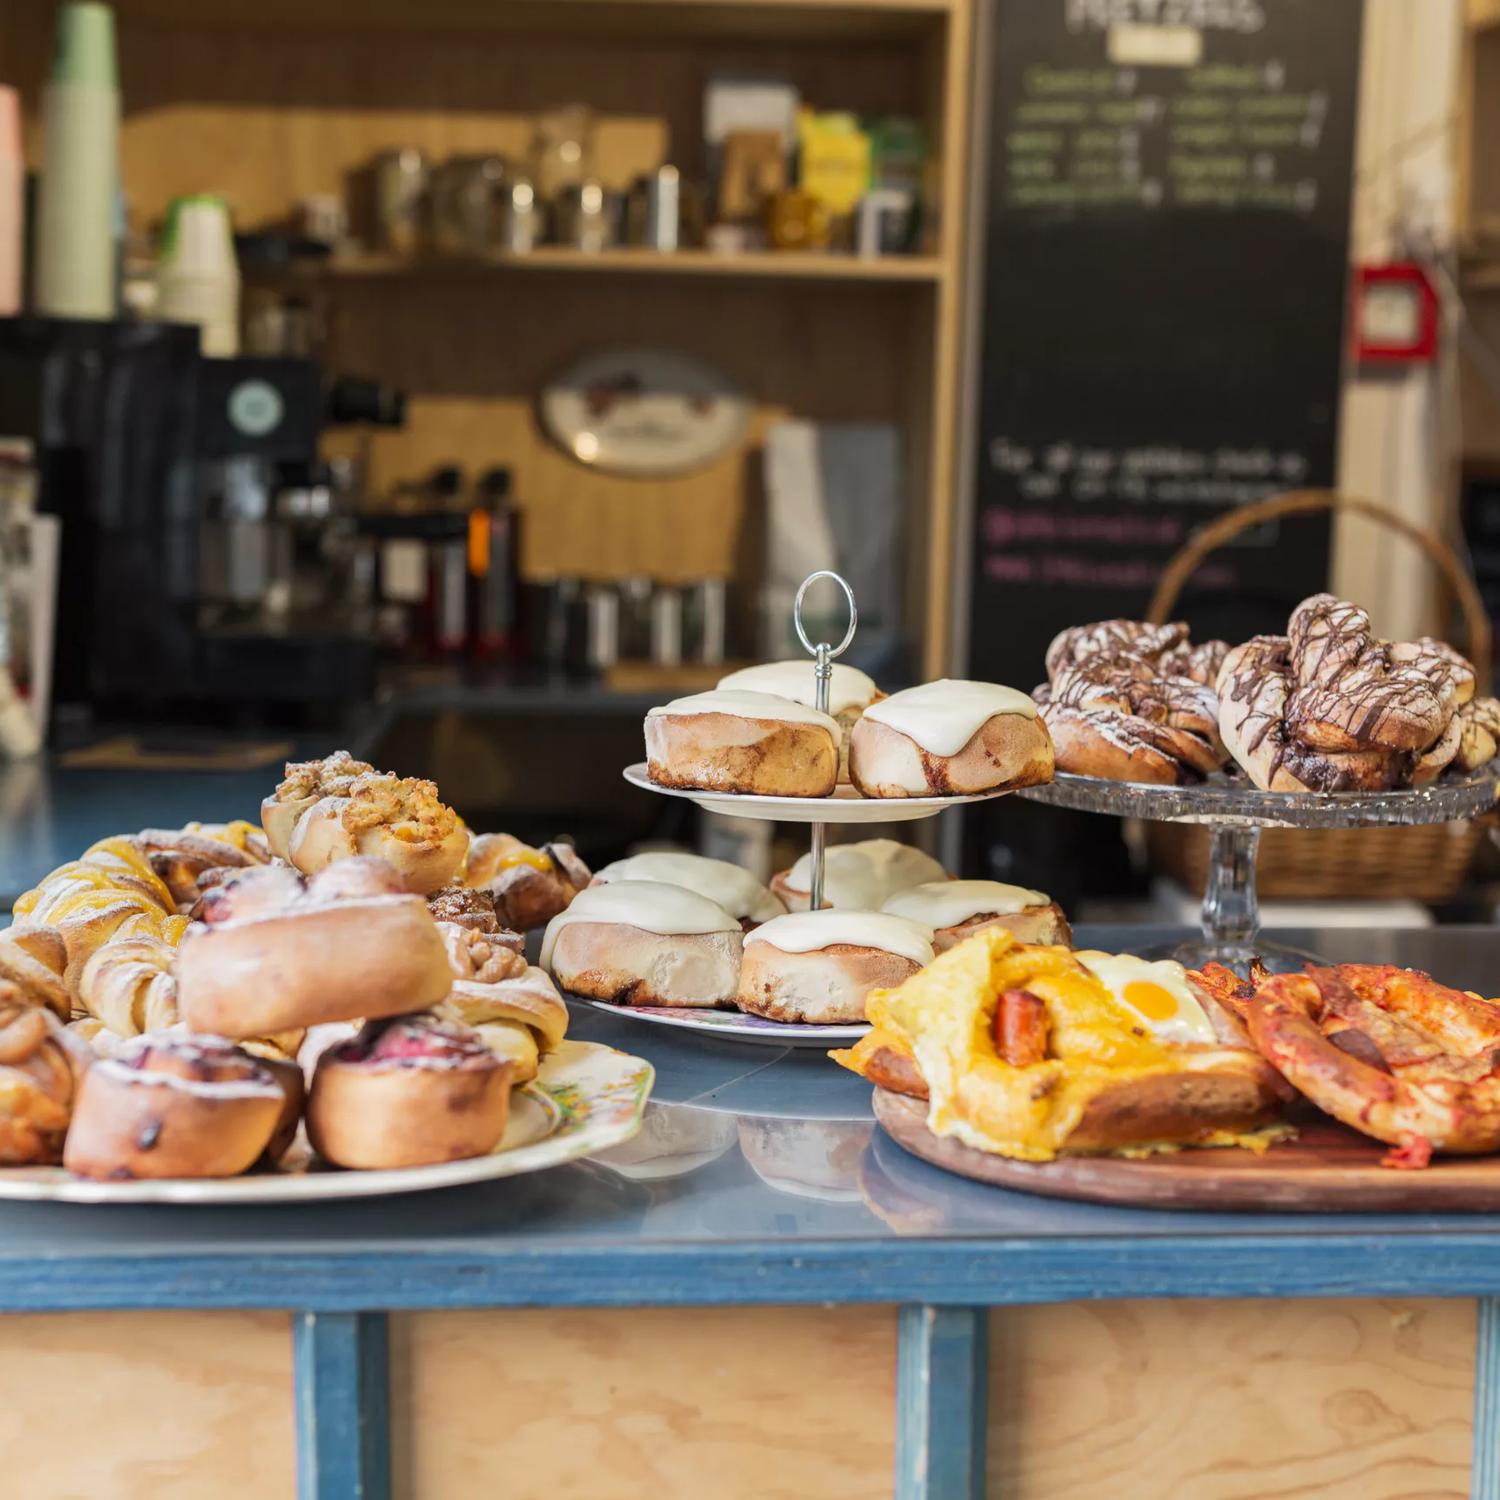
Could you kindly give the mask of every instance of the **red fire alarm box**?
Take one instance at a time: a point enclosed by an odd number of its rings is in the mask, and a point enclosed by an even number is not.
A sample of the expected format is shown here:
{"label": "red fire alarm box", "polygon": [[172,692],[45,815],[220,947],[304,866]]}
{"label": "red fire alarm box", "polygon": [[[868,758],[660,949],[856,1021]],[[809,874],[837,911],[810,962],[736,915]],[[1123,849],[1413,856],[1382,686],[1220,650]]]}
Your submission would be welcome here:
{"label": "red fire alarm box", "polygon": [[1351,327],[1354,356],[1362,363],[1387,364],[1429,363],[1435,358],[1438,339],[1439,303],[1437,294],[1424,268],[1415,262],[1356,267],[1354,275]]}

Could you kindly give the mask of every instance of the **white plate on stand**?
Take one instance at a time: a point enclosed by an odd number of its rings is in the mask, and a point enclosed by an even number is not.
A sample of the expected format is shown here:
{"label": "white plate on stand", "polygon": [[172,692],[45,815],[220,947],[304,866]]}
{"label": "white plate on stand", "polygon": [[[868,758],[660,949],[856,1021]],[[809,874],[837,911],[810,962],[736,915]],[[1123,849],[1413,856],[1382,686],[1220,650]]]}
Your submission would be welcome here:
{"label": "white plate on stand", "polygon": [[841,785],[832,796],[820,798],[783,797],[671,788],[650,781],[645,761],[628,766],[622,774],[629,784],[656,794],[686,798],[709,812],[764,821],[838,824],[885,823],[926,819],[953,807],[976,803],[1011,794],[1009,788],[979,794],[899,798],[864,798],[852,786]]}
{"label": "white plate on stand", "polygon": [[867,1022],[847,1024],[816,1024],[779,1022],[737,1011],[703,1008],[623,1006],[569,994],[568,998],[613,1015],[691,1031],[723,1039],[781,1047],[812,1048],[830,1048],[852,1044],[871,1030]]}

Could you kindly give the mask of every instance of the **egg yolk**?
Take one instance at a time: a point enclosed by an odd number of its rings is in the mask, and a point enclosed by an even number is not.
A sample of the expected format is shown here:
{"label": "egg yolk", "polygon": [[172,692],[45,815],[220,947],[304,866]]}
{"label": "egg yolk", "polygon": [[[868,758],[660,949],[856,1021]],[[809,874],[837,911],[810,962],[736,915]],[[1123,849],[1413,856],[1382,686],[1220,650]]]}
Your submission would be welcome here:
{"label": "egg yolk", "polygon": [[1176,997],[1163,987],[1153,982],[1140,980],[1127,983],[1123,991],[1123,999],[1147,1020],[1162,1021],[1170,1019],[1178,1013],[1179,1003]]}

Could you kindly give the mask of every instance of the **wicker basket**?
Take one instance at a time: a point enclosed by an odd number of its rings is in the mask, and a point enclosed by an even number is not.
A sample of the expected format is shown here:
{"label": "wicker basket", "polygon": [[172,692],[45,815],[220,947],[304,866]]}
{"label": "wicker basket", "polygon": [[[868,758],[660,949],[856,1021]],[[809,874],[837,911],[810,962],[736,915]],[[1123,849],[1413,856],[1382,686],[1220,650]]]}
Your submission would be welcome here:
{"label": "wicker basket", "polygon": [[[1352,829],[1264,829],[1259,846],[1256,883],[1262,899],[1365,899],[1383,895],[1438,905],[1455,897],[1462,884],[1483,831],[1470,823]],[[1460,605],[1466,628],[1466,648],[1484,690],[1488,687],[1491,640],[1490,623],[1474,583],[1447,542],[1372,502],[1323,490],[1292,492],[1240,507],[1194,535],[1167,565],[1147,613],[1154,624],[1168,620],[1185,583],[1208,554],[1239,533],[1265,521],[1322,510],[1357,512],[1377,520],[1414,541],[1442,573]],[[1203,893],[1208,865],[1209,829],[1195,825],[1149,824],[1146,831],[1147,858],[1153,871],[1170,876],[1196,895]]]}

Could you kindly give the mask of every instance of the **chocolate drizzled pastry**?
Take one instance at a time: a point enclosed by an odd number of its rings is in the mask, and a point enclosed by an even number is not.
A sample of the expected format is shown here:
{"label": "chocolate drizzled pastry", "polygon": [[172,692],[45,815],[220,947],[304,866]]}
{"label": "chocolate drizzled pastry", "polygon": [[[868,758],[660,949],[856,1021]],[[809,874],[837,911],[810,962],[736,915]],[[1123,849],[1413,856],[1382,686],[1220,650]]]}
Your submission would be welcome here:
{"label": "chocolate drizzled pastry", "polygon": [[1072,773],[1161,784],[1180,784],[1198,780],[1222,766],[1228,757],[1217,728],[1218,708],[1212,680],[1228,646],[1219,640],[1193,645],[1183,621],[1158,625],[1118,618],[1070,628],[1055,637],[1046,654],[1049,682],[1033,692],[1053,739],[1058,769]]}
{"label": "chocolate drizzled pastry", "polygon": [[1305,600],[1291,613],[1287,636],[1258,636],[1227,653],[1217,677],[1220,731],[1225,744],[1256,785],[1273,790],[1387,790],[1431,781],[1451,764],[1470,771],[1494,755],[1500,732],[1500,704],[1474,698],[1475,672],[1456,650],[1429,637],[1412,643],[1384,643],[1373,634],[1368,615],[1357,606],[1322,593]]}

